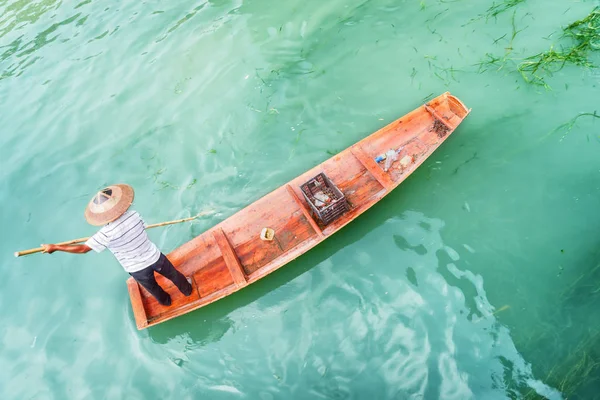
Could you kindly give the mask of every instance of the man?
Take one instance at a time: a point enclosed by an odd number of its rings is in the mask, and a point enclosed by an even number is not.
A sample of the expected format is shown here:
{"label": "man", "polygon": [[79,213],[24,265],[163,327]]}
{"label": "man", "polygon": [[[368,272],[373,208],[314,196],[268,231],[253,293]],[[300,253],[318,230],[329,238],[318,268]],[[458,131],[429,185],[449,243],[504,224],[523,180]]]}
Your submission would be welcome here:
{"label": "man", "polygon": [[134,191],[131,186],[124,184],[116,184],[108,187],[97,193],[89,203],[85,211],[85,218],[89,224],[103,227],[84,244],[78,245],[65,245],[43,244],[44,252],[50,254],[57,251],[79,254],[87,253],[92,250],[100,252],[107,248],[111,251],[125,270],[161,304],[167,306],[171,305],[171,298],[157,283],[154,275],[155,271],[172,281],[184,295],[189,296],[192,292],[192,286],[185,276],[175,269],[171,263],[148,238],[145,229],[145,223],[137,212],[129,209],[134,197]]}

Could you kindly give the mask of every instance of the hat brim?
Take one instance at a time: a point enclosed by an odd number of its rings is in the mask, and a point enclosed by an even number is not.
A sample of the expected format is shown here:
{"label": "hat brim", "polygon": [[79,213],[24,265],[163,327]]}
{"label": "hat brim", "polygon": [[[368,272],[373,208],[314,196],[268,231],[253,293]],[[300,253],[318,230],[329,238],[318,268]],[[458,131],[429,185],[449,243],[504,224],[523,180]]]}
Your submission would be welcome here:
{"label": "hat brim", "polygon": [[86,207],[84,215],[87,222],[94,226],[102,226],[117,219],[127,211],[133,202],[134,196],[134,190],[130,185],[124,184],[111,185],[121,188],[122,193],[121,197],[116,205],[108,211],[101,213],[95,213],[91,211],[90,204]]}

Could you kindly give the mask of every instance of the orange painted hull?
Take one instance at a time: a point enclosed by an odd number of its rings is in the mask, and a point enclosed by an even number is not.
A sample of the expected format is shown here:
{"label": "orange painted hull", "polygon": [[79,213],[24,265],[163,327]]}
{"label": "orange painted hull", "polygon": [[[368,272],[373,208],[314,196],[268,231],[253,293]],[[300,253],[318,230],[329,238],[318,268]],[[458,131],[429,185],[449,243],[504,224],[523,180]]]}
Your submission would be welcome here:
{"label": "orange painted hull", "polygon": [[[277,189],[173,251],[167,256],[178,270],[193,279],[194,291],[190,297],[183,296],[172,283],[159,275],[156,280],[172,296],[172,306],[163,307],[131,278],[127,282],[137,328],[141,330],[200,308],[239,290],[274,271],[311,249],[363,213],[406,179],[456,128],[470,112],[458,99],[447,92],[383,128]],[[323,171],[342,192],[350,203],[350,210],[325,227],[312,215],[299,186]],[[383,169],[383,163],[375,163],[374,158],[388,150],[402,148],[397,160],[386,173]],[[271,241],[260,240],[261,230],[266,227],[274,229],[276,238]]]}

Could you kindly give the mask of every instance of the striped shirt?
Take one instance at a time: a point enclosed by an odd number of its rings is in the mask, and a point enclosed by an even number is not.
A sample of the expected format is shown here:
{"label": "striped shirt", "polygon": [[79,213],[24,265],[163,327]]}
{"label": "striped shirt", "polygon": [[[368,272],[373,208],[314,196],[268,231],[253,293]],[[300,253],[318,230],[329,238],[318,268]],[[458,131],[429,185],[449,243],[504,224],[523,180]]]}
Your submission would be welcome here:
{"label": "striped shirt", "polygon": [[85,243],[89,247],[95,251],[100,252],[107,248],[111,251],[125,270],[129,273],[139,271],[155,263],[159,258],[161,253],[155,244],[149,240],[145,230],[146,225],[140,216],[136,211],[129,210],[116,220],[105,225]]}

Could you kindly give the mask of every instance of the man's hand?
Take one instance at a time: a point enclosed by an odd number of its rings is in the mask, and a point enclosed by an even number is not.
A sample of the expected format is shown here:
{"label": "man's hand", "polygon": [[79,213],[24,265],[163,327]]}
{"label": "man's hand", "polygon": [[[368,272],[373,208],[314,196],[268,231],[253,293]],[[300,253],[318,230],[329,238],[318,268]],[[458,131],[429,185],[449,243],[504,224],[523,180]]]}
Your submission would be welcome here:
{"label": "man's hand", "polygon": [[51,254],[57,250],[57,246],[53,244],[41,244],[41,248],[42,247],[45,249],[41,252]]}

